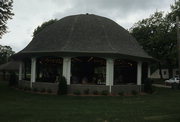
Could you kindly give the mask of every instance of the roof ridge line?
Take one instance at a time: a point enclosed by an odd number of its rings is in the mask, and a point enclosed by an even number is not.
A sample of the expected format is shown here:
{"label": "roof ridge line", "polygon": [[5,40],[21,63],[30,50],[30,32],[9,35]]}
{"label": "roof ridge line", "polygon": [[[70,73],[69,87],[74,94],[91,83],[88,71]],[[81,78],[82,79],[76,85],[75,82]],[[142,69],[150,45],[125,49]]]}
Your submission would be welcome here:
{"label": "roof ridge line", "polygon": [[73,29],[74,31],[74,26],[77,21],[77,20],[79,17],[80,16],[76,16],[72,25],[70,31],[67,41],[65,45],[61,50],[65,50],[66,47],[67,49],[67,47],[70,42],[70,38],[72,35]]}
{"label": "roof ridge line", "polygon": [[102,23],[101,24],[101,20],[100,22],[99,20],[96,16],[95,18],[97,19],[100,24],[100,25],[103,29],[103,31],[105,35],[106,40],[110,47],[110,48],[116,52],[118,52],[118,50],[117,50],[112,46],[111,42],[109,42],[107,34],[105,31],[105,29]]}

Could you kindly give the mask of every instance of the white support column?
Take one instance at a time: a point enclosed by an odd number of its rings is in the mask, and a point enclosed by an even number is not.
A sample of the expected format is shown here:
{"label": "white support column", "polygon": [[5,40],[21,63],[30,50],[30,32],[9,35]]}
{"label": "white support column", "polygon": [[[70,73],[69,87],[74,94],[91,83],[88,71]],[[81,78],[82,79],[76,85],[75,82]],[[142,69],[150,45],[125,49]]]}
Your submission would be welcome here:
{"label": "white support column", "polygon": [[142,62],[140,60],[137,64],[137,85],[141,85],[142,77]]}
{"label": "white support column", "polygon": [[114,77],[114,63],[113,59],[107,59],[106,62],[106,86],[112,86],[113,85]]}
{"label": "white support column", "polygon": [[21,61],[19,64],[19,81],[22,80],[22,73],[23,63]]}
{"label": "white support column", "polygon": [[63,75],[66,79],[67,81],[67,85],[70,85],[71,69],[71,58],[69,57],[64,57],[63,60]]}
{"label": "white support column", "polygon": [[150,69],[150,65],[148,63],[148,78],[150,78],[151,73]]}
{"label": "white support column", "polygon": [[30,86],[32,89],[32,83],[34,83],[36,79],[36,58],[32,58],[31,61],[31,77]]}

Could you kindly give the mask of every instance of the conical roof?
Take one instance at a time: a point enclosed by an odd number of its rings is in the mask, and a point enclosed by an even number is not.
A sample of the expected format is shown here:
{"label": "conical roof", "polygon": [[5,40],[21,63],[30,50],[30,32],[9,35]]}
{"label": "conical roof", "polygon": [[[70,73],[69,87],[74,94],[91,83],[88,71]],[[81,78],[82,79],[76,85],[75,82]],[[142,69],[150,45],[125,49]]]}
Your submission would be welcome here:
{"label": "conical roof", "polygon": [[23,50],[19,52],[19,54],[36,53],[49,53],[53,52],[60,53],[91,53],[96,54],[94,53],[113,54],[127,55],[129,56],[147,58],[151,58],[142,48],[138,43],[134,37],[129,34],[129,32],[115,22],[107,18],[91,14],[79,14],[81,15],[76,15],[68,16],[63,18],[51,25],[50,25],[37,34],[27,46]]}

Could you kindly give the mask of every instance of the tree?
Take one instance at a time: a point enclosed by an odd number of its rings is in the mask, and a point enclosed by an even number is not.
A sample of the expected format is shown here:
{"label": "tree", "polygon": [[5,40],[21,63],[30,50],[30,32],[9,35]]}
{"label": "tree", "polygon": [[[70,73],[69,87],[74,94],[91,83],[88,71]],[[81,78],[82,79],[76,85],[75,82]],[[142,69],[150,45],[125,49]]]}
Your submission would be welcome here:
{"label": "tree", "polygon": [[12,9],[13,5],[11,4],[13,4],[13,0],[0,0],[0,38],[2,38],[2,35],[6,33],[7,33],[7,25],[6,27],[7,21],[8,19],[12,19],[12,16],[15,14],[12,13]]}
{"label": "tree", "polygon": [[0,45],[0,64],[2,64],[8,62],[9,57],[15,53],[10,46],[4,46]]}
{"label": "tree", "polygon": [[175,23],[176,19],[176,17],[177,15],[180,19],[180,0],[176,1],[175,2],[172,6],[171,4],[171,12],[167,15],[169,20],[171,20],[171,22]]}
{"label": "tree", "polygon": [[48,26],[58,21],[57,19],[52,19],[48,21],[43,23],[42,25],[37,27],[34,31],[33,33],[33,37],[34,37],[40,32]]}
{"label": "tree", "polygon": [[[160,63],[159,62],[159,67],[161,70],[161,66],[165,66],[169,69],[170,77],[172,77],[172,71],[173,67],[177,66],[177,42],[176,29],[175,24],[176,16],[179,16],[180,18],[180,0],[178,0],[172,5],[171,6],[171,11],[166,15],[165,16],[163,12],[156,12],[148,18],[142,20],[138,22],[130,29],[133,36],[134,35],[135,36],[138,42],[142,45],[144,49],[147,53],[155,58],[159,59]],[[161,76],[162,78],[162,75],[160,71]]]}
{"label": "tree", "polygon": [[174,28],[168,18],[166,14],[165,16],[163,12],[156,12],[148,18],[146,19],[144,19],[138,22],[130,29],[132,34],[143,47],[146,52],[153,57],[159,60],[160,61],[159,64],[160,74],[162,78],[161,69],[161,67],[162,65],[167,66],[168,70],[169,68],[170,78],[172,75],[172,70],[174,66],[175,66],[177,62],[177,58],[176,56],[177,52],[176,47],[176,42],[174,37],[176,37],[174,32]]}

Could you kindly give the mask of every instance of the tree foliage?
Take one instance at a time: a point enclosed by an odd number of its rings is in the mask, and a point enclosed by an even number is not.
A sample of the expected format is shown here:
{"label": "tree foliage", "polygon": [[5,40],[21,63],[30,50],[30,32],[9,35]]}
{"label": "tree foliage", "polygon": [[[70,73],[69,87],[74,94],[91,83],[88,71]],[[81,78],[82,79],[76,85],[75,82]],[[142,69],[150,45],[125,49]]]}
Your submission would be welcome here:
{"label": "tree foliage", "polygon": [[154,14],[149,17],[151,18],[144,19],[135,24],[131,29],[132,34],[133,34],[142,46],[143,46],[144,50],[152,56],[158,59],[163,60],[170,56],[171,59],[171,56],[175,54],[176,47],[176,43],[175,38],[172,37],[175,36],[172,32],[172,30],[175,28],[171,28],[171,24],[167,21],[167,18],[163,16],[163,12],[155,12]]}
{"label": "tree foliage", "polygon": [[6,27],[7,21],[8,19],[12,19],[12,16],[15,14],[12,13],[13,1],[14,0],[0,0],[0,38],[2,38],[2,35],[6,33],[7,33],[7,25]]}
{"label": "tree foliage", "polygon": [[143,47],[144,49],[147,53],[160,61],[160,65],[162,65],[169,69],[170,77],[172,76],[172,71],[173,67],[177,66],[177,46],[176,29],[174,20],[177,15],[179,16],[180,12],[180,0],[178,0],[178,1],[173,4],[175,5],[171,5],[171,12],[167,14],[163,14],[165,13],[161,11],[159,13],[158,11],[153,14],[148,18],[142,20],[134,24],[134,25],[130,30],[132,34]]}
{"label": "tree foliage", "polygon": [[167,15],[169,19],[173,22],[177,21],[176,20],[176,16],[178,16],[180,19],[180,0],[179,0],[175,1],[176,2],[172,5],[171,6],[171,12]]}
{"label": "tree foliage", "polygon": [[4,46],[0,45],[0,64],[6,63],[7,62],[9,57],[15,53],[10,46]]}
{"label": "tree foliage", "polygon": [[52,19],[48,21],[43,23],[43,24],[39,26],[35,29],[33,33],[33,37],[34,37],[40,32],[48,26],[58,21],[56,20],[58,19]]}

